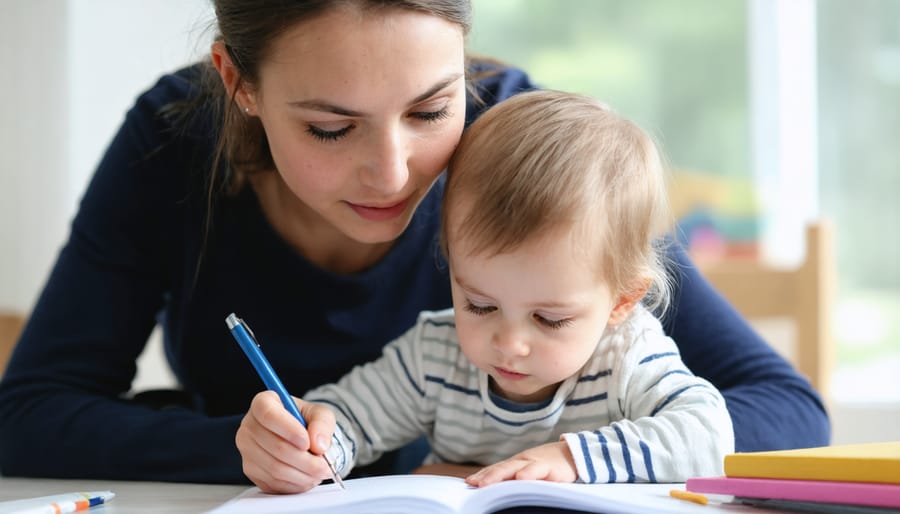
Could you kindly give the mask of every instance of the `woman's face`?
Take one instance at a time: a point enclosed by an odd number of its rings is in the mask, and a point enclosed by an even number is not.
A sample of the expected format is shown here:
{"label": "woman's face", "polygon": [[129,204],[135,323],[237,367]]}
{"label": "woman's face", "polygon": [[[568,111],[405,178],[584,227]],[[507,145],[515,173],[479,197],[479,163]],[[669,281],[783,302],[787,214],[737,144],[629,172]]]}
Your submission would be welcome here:
{"label": "woman's face", "polygon": [[257,87],[249,92],[250,114],[258,116],[264,127],[277,170],[287,188],[300,201],[289,210],[299,214],[299,225],[320,234],[342,235],[361,243],[384,243],[396,239],[406,227],[420,201],[446,165],[462,134],[465,116],[464,37],[461,27],[439,17],[399,9],[374,14],[345,9],[338,9],[300,25],[278,38],[261,68]]}

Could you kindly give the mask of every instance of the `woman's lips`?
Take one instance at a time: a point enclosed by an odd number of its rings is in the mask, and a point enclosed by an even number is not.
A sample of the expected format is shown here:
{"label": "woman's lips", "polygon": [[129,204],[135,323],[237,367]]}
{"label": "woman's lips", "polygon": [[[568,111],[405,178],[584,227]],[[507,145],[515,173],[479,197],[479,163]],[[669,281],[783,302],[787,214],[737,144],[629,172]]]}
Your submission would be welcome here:
{"label": "woman's lips", "polygon": [[395,204],[382,207],[368,206],[359,204],[349,203],[350,207],[361,217],[370,221],[388,221],[396,218],[404,212],[409,201],[407,198]]}

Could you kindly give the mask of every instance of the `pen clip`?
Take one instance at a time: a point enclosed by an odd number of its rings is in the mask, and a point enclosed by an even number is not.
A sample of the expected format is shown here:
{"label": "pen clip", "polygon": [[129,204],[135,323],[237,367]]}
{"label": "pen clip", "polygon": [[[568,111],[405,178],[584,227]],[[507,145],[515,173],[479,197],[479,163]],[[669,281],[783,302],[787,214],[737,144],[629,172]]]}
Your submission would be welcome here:
{"label": "pen clip", "polygon": [[254,343],[257,347],[261,347],[254,333],[247,323],[241,318],[238,318],[238,321],[240,324],[247,332],[250,336]]}

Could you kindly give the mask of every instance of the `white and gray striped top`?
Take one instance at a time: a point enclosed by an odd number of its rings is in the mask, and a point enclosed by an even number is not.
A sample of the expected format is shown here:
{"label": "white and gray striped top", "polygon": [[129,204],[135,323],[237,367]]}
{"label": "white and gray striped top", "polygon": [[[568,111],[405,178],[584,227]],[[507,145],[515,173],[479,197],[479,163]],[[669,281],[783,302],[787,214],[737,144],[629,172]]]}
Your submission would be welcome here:
{"label": "white and gray striped top", "polygon": [[332,406],[339,424],[335,439],[341,451],[332,451],[340,471],[345,477],[354,465],[371,463],[385,451],[396,449],[426,434],[433,451],[426,462],[449,462],[488,465],[527,449],[564,438],[576,460],[579,482],[682,482],[690,477],[723,474],[723,456],[734,451],[733,430],[723,397],[711,384],[687,371],[672,340],[664,335],[659,321],[643,308],[637,308],[629,320],[604,334],[592,358],[579,373],[562,383],[548,404],[510,409],[510,401],[495,402],[489,390],[489,376],[468,362],[458,345],[452,310],[422,313],[415,327],[385,347],[381,359],[355,368],[338,382],[311,390],[303,399]]}

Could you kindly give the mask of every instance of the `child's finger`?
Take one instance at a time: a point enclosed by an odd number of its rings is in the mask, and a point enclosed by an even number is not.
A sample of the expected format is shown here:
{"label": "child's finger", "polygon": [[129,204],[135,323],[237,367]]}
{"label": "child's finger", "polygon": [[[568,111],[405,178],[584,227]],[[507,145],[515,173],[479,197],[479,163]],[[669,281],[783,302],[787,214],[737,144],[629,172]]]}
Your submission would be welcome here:
{"label": "child's finger", "polygon": [[303,453],[292,466],[275,457],[244,458],[244,472],[263,492],[276,493],[299,493],[311,489],[320,483],[325,476],[321,459],[307,452]]}
{"label": "child's finger", "polygon": [[520,460],[515,460],[509,459],[484,468],[466,479],[466,482],[470,485],[481,487],[506,480],[514,479],[516,474],[522,467],[524,463]]}
{"label": "child's finger", "polygon": [[323,405],[305,402],[301,402],[301,411],[308,424],[307,429],[309,433],[311,451],[316,454],[324,454],[331,445],[332,437],[334,433],[336,425],[335,417],[331,409]]}
{"label": "child's finger", "polygon": [[309,439],[307,431],[297,419],[285,408],[277,394],[272,391],[263,391],[255,396],[251,404],[249,413],[260,427],[289,442],[301,450],[305,451],[309,449]]}
{"label": "child's finger", "polygon": [[514,478],[517,480],[546,480],[550,479],[551,471],[550,467],[546,463],[535,461],[530,461],[516,472]]}

